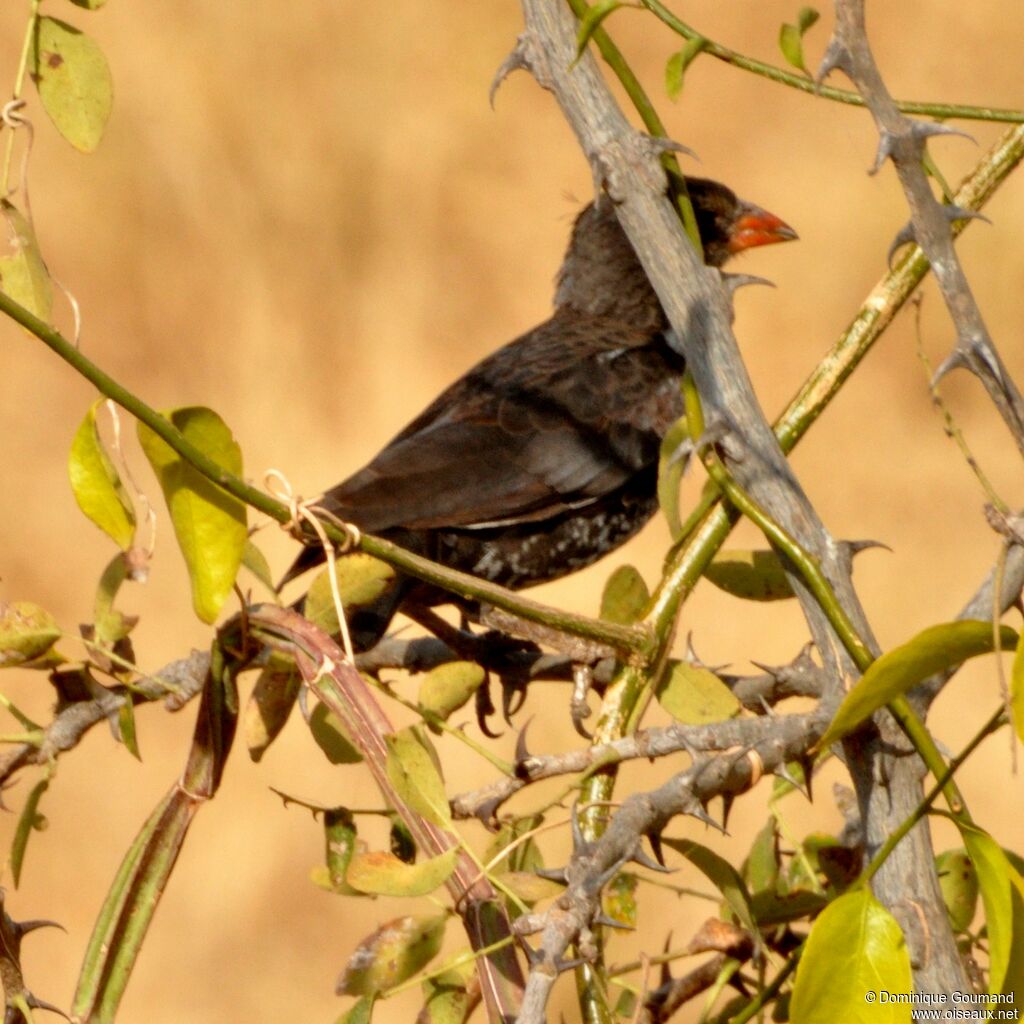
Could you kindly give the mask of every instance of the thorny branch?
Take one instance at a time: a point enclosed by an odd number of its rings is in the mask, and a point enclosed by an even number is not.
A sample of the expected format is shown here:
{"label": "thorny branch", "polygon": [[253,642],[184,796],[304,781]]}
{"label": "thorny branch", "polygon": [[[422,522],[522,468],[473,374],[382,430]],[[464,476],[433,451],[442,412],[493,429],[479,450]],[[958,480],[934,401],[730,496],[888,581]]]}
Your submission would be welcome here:
{"label": "thorny branch", "polygon": [[[702,725],[674,725],[645,729],[620,739],[558,754],[546,755],[524,755],[516,759],[517,778],[502,778],[486,787],[454,797],[451,801],[453,812],[457,817],[477,816],[487,823],[491,821],[502,803],[529,784],[548,778],[575,773],[628,760],[647,758],[653,759],[684,751],[695,757],[699,753],[752,748],[777,736],[808,729],[819,713],[773,717],[739,718]],[[814,744],[808,742],[805,752]]]}
{"label": "thorny branch", "polygon": [[567,889],[547,912],[520,917],[514,928],[521,934],[542,933],[535,953],[518,1024],[543,1024],[547,1000],[571,943],[584,951],[592,944],[590,929],[599,908],[601,888],[620,868],[641,854],[641,836],[659,834],[672,818],[683,813],[708,822],[705,805],[714,795],[743,793],[766,772],[772,772],[800,756],[822,736],[831,715],[821,707],[812,714],[767,720],[774,727],[763,740],[739,751],[701,759],[652,792],[629,795],[600,838],[588,843],[578,842],[565,872]]}
{"label": "thorny branch", "polygon": [[901,113],[887,88],[872,54],[865,29],[864,0],[835,0],[836,25],[817,74],[819,83],[834,69],[842,69],[862,94],[879,131],[879,146],[871,173],[875,173],[888,158],[893,162],[911,212],[911,226],[906,239],[915,241],[928,257],[957,332],[957,345],[936,373],[936,381],[954,368],[967,368],[981,380],[1019,447],[1024,454],[1024,399],[1007,370],[991,338],[955,250],[950,223],[967,215],[966,211],[939,203],[934,196],[922,164],[928,138],[938,135],[963,134],[943,124],[912,119]]}

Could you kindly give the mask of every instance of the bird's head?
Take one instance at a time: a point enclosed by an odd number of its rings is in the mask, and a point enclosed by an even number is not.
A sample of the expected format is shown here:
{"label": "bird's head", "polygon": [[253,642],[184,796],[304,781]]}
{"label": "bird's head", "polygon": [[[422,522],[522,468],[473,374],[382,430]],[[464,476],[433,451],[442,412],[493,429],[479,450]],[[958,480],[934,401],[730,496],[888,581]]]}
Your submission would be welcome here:
{"label": "bird's head", "polygon": [[[629,320],[639,327],[659,324],[663,316],[652,289],[616,216],[613,201],[604,196],[583,209],[577,218],[568,250],[557,279],[555,306]],[[795,231],[774,214],[741,199],[728,187],[710,179],[687,178],[687,187],[701,236],[706,264],[720,268],[733,256],[750,248],[798,238]]]}

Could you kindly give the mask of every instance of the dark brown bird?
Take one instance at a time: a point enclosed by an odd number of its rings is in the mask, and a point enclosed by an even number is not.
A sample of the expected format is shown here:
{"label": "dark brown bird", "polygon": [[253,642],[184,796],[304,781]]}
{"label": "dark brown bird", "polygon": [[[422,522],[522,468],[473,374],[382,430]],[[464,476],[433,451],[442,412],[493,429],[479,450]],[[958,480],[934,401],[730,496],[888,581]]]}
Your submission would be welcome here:
{"label": "dark brown bird", "polygon": [[[513,589],[551,581],[590,564],[628,540],[649,520],[657,508],[657,468],[661,438],[682,412],[680,390],[684,359],[667,341],[668,320],[606,196],[580,212],[557,281],[553,317],[486,358],[448,388],[365,467],[323,495],[321,504],[340,518],[441,563]],[[772,214],[737,198],[731,190],[711,180],[687,179],[708,265],[720,267],[733,255],[748,248],[796,238],[794,231]],[[361,648],[380,636],[402,600],[427,605],[453,600],[443,592],[403,578],[375,608],[361,611],[351,625]],[[284,578],[282,585],[324,559],[320,547],[306,547]]]}

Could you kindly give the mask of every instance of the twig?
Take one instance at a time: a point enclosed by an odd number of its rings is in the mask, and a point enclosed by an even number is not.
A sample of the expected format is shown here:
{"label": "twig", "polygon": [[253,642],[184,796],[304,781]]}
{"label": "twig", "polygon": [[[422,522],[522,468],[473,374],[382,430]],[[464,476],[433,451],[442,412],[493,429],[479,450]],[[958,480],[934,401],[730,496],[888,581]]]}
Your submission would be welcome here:
{"label": "twig", "polygon": [[902,114],[890,95],[871,52],[865,29],[864,0],[835,0],[836,24],[816,77],[819,82],[836,68],[844,71],[864,98],[879,131],[879,143],[873,172],[891,158],[910,207],[913,237],[928,257],[957,332],[957,345],[937,371],[937,380],[954,368],[967,368],[980,379],[1003,418],[1020,450],[1024,454],[1024,399],[1009,374],[991,338],[956,253],[950,229],[950,219],[962,212],[936,201],[922,165],[928,137],[952,133],[952,129],[936,123],[910,119]]}
{"label": "twig", "polygon": [[807,731],[820,716],[820,712],[782,716],[732,719],[703,725],[677,724],[640,730],[633,735],[558,754],[526,756],[516,764],[517,778],[501,778],[483,788],[455,796],[450,802],[455,817],[480,817],[490,821],[502,803],[528,785],[543,779],[591,770],[629,760],[647,758],[654,759],[684,750],[692,755],[753,747],[773,737],[790,736]]}

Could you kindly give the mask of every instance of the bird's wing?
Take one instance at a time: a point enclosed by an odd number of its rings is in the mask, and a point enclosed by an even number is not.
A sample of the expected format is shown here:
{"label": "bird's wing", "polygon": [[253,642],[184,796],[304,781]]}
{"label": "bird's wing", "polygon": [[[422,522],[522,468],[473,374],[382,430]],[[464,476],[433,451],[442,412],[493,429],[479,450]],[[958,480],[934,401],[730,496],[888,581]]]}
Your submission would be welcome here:
{"label": "bird's wing", "polygon": [[323,502],[333,511],[370,532],[394,528],[476,527],[537,520],[588,504],[621,486],[634,473],[656,460],[661,435],[680,413],[678,391],[679,360],[661,340],[619,323],[576,317],[556,317],[489,357],[445,392],[362,470],[326,494]]}

